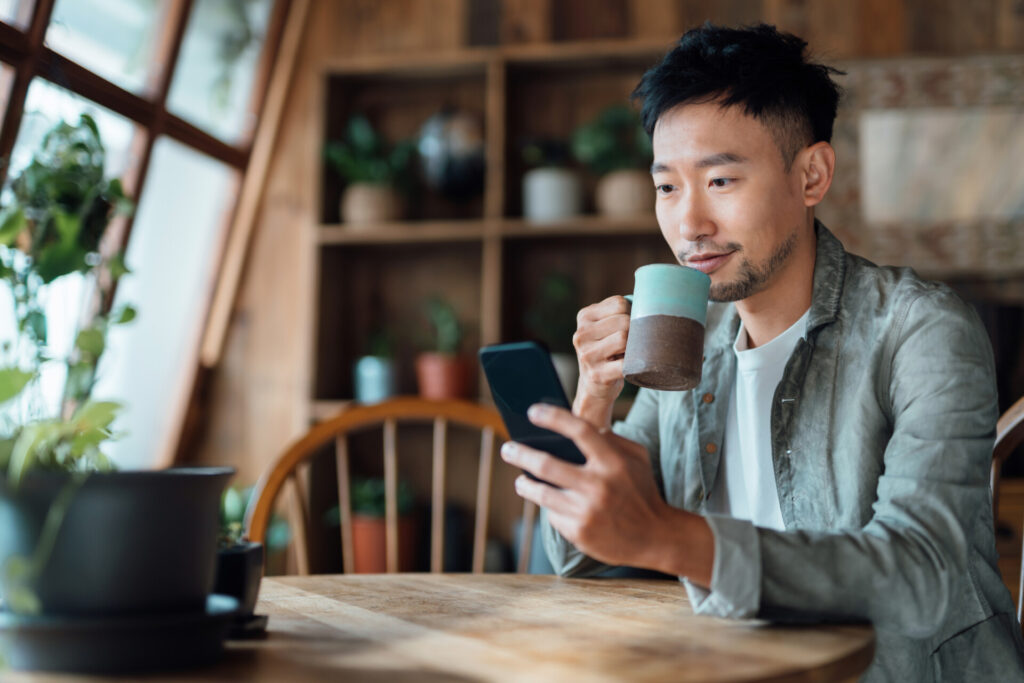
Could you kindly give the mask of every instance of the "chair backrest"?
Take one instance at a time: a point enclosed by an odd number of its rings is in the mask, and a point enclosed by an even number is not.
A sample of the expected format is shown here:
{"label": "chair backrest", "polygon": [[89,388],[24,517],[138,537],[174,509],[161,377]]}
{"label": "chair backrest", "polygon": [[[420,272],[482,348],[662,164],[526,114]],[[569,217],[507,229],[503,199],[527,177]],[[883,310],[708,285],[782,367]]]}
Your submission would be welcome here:
{"label": "chair backrest", "polygon": [[[435,572],[443,571],[445,476],[449,424],[478,429],[481,433],[473,542],[472,572],[483,572],[490,504],[491,482],[496,439],[507,440],[508,436],[499,414],[493,409],[464,400],[431,400],[414,397],[399,397],[370,405],[353,404],[333,417],[317,424],[287,449],[264,473],[256,485],[246,515],[246,530],[250,540],[263,542],[275,501],[287,482],[291,484],[294,519],[297,527],[294,534],[298,574],[308,574],[308,510],[298,468],[332,440],[336,446],[337,480],[343,565],[346,573],[353,572],[352,510],[350,497],[349,434],[379,425],[383,430],[383,454],[385,493],[385,525],[386,567],[388,572],[398,572],[398,515],[397,432],[399,423],[433,423],[431,540],[430,569]],[[523,511],[523,530],[517,570],[525,573],[530,557],[536,506],[525,501]]]}
{"label": "chair backrest", "polygon": [[[1005,461],[1024,440],[1024,396],[1015,402],[997,421],[996,436],[993,451],[993,459],[990,479],[993,501],[993,519],[998,521],[999,485],[1001,469]],[[1024,611],[1024,544],[1022,544],[1022,552],[1021,571],[1019,579],[1018,600],[1018,621],[1021,621]]]}

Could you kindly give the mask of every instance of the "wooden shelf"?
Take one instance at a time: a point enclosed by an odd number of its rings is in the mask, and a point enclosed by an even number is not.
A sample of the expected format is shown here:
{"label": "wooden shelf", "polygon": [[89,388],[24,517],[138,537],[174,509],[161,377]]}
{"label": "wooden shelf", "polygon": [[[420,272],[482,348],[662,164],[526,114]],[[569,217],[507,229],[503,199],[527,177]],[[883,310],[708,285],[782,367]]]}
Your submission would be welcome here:
{"label": "wooden shelf", "polygon": [[482,239],[487,230],[487,222],[478,220],[453,221],[396,222],[354,227],[341,224],[322,224],[318,229],[318,241],[320,245],[343,244],[357,245],[362,244],[412,243],[424,242],[469,241]]}
{"label": "wooden shelf", "polygon": [[654,215],[620,218],[612,218],[594,215],[584,215],[574,218],[556,222],[535,222],[524,219],[505,219],[501,224],[501,236],[509,238],[524,238],[601,235],[658,234],[659,229]]}
{"label": "wooden shelf", "polygon": [[654,215],[620,218],[611,218],[593,215],[586,215],[555,222],[537,222],[516,218],[496,220],[397,222],[355,227],[338,224],[324,224],[318,227],[318,241],[320,245],[343,244],[349,245],[370,244],[474,241],[492,235],[510,239],[524,239],[571,236],[657,234],[659,230]]}

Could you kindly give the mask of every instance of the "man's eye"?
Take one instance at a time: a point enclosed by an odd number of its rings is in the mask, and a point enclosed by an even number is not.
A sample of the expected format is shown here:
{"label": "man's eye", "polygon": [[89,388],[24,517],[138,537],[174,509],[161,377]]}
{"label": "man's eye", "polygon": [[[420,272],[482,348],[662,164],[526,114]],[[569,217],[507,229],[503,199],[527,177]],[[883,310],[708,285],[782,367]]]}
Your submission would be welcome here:
{"label": "man's eye", "polygon": [[711,180],[711,184],[716,187],[720,188],[725,187],[733,182],[734,179],[730,178],[715,178]]}
{"label": "man's eye", "polygon": [[660,184],[656,186],[656,191],[660,194],[667,194],[671,192],[674,188],[674,186],[667,184]]}

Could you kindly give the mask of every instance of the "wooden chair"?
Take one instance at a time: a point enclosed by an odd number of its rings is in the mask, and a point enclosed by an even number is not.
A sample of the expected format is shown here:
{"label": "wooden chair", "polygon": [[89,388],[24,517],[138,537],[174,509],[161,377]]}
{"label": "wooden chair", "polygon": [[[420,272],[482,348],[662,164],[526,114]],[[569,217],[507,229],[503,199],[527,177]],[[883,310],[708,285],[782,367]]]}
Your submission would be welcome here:
{"label": "wooden chair", "polygon": [[[443,571],[445,472],[448,426],[452,424],[480,430],[481,434],[473,543],[472,572],[483,572],[488,522],[495,439],[507,440],[508,436],[499,414],[493,409],[463,400],[434,401],[415,397],[399,397],[370,405],[354,404],[333,417],[318,424],[288,448],[264,473],[256,485],[246,515],[247,535],[253,541],[263,542],[275,501],[286,483],[290,481],[297,529],[294,534],[298,574],[308,574],[307,508],[302,484],[296,470],[321,448],[333,441],[336,445],[337,483],[340,514],[343,566],[346,573],[353,572],[352,517],[349,480],[348,436],[379,425],[383,428],[383,458],[385,487],[386,565],[388,573],[398,571],[397,434],[399,422],[433,423],[431,548],[430,568],[433,573]],[[536,508],[534,504],[525,501],[523,511],[523,531],[517,571],[525,572],[529,562]]]}

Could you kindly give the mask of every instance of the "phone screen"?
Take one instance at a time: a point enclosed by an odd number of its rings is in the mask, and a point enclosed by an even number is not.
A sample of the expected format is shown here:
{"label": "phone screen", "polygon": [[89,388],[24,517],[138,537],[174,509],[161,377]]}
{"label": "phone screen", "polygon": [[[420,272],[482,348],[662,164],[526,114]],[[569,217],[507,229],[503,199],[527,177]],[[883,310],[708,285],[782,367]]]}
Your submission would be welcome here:
{"label": "phone screen", "polygon": [[512,440],[549,453],[564,460],[577,464],[584,464],[586,459],[573,442],[566,437],[531,423],[527,416],[528,407],[536,403],[544,403],[569,409],[570,407],[547,350],[537,342],[517,342],[486,347],[480,350],[479,356],[495,402]]}

